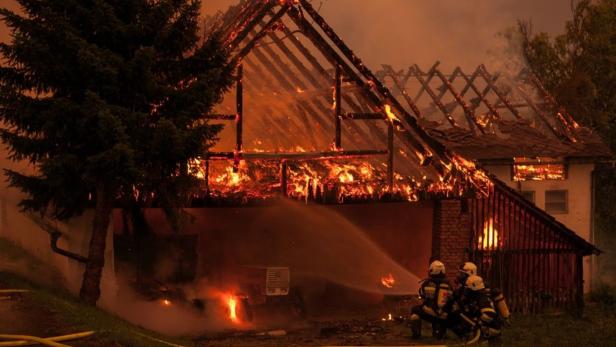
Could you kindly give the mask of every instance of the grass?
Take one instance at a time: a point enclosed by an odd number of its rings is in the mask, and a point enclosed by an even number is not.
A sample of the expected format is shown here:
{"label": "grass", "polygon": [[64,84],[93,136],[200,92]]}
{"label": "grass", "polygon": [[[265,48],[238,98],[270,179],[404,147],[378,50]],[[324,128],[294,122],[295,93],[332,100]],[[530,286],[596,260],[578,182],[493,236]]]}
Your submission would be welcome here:
{"label": "grass", "polygon": [[190,347],[194,346],[193,342],[187,339],[169,338],[133,325],[113,315],[93,307],[84,305],[68,294],[63,292],[42,287],[12,274],[0,271],[0,282],[13,288],[33,290],[28,294],[35,304],[57,313],[63,321],[72,326],[76,331],[89,330],[96,330],[96,339],[104,346],[125,346],[138,347],[167,346],[143,335],[175,344]]}
{"label": "grass", "polygon": [[588,303],[581,318],[576,318],[566,313],[555,315],[513,316],[512,325],[504,330],[503,344],[506,346],[616,346],[616,308],[604,306],[599,303]]}

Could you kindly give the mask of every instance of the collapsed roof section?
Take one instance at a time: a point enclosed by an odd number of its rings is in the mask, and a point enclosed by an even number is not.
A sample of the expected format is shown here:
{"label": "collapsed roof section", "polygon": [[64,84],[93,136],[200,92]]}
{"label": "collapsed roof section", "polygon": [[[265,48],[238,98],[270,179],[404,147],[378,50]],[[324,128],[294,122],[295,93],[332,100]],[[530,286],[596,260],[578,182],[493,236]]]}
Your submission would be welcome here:
{"label": "collapsed roof section", "polygon": [[[374,176],[382,177],[390,191],[411,189],[459,196],[471,188],[486,193],[491,184],[487,176],[472,163],[453,153],[423,130],[416,120],[334,32],[307,0],[254,0],[244,1],[208,22],[207,35],[218,34],[230,52],[231,62],[238,66],[238,81],[234,92],[229,93],[214,115],[208,115],[212,122],[235,122],[235,127],[227,126],[220,137],[220,142],[207,156],[207,162],[218,160],[233,162],[234,171],[241,170],[241,162],[268,161],[280,163],[282,170],[297,162],[337,160],[359,157],[372,165],[367,178]],[[226,181],[229,175],[227,169],[213,181]],[[286,177],[292,174],[283,173],[282,191],[287,191]],[[379,176],[371,174],[374,168],[387,172]],[[338,174],[338,179],[344,183],[345,179]]]}
{"label": "collapsed roof section", "polygon": [[483,64],[469,74],[464,73],[459,66],[450,73],[441,72],[438,61],[426,71],[414,64],[406,70],[397,71],[387,64],[376,75],[387,84],[406,109],[417,116],[420,124],[431,135],[453,150],[473,159],[485,160],[504,159],[510,160],[516,157],[586,158],[610,157],[610,151],[595,133],[577,124],[573,118],[564,108],[560,107],[532,73],[523,70],[516,76],[500,73],[491,74]]}

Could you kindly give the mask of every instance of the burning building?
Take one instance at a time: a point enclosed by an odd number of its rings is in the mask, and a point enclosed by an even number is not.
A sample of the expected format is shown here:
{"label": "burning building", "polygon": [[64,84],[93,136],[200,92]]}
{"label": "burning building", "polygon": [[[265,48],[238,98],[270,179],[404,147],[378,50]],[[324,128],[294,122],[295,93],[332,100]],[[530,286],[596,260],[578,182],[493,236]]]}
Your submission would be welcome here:
{"label": "burning building", "polygon": [[[191,201],[195,210],[206,211],[213,206],[237,205],[267,208],[267,201],[276,196],[325,205],[364,226],[368,234],[399,263],[419,274],[431,256],[445,261],[452,273],[461,261],[471,258],[477,262],[492,284],[504,288],[516,310],[539,311],[547,307],[579,305],[583,292],[583,257],[600,252],[586,240],[523,197],[519,192],[475,165],[471,159],[484,159],[465,150],[460,138],[478,142],[488,138],[503,146],[502,135],[517,141],[512,129],[538,140],[540,128],[549,131],[560,141],[567,138],[571,146],[592,149],[596,143],[590,140],[576,141],[575,136],[593,137],[562,110],[550,117],[545,105],[538,105],[519,88],[526,104],[513,100],[498,86],[495,78],[481,66],[469,77],[458,69],[450,76],[444,76],[435,66],[427,76],[415,66],[403,80],[390,67],[378,75],[371,72],[307,1],[244,1],[209,22],[208,32],[220,34],[237,68],[237,86],[219,106],[216,114],[207,115],[209,122],[227,123],[217,147],[192,163],[192,169],[203,181],[202,191]],[[528,170],[520,164],[516,166],[518,181],[529,175],[551,179],[564,174],[555,164]],[[422,107],[405,87],[411,77],[416,78],[422,88],[418,95],[429,95],[430,105]],[[384,271],[381,277],[383,287],[391,286],[396,277]],[[416,215],[416,220],[426,222],[420,228],[403,218],[403,214]],[[522,118],[521,107],[533,110],[532,119]],[[454,85],[456,76],[467,83],[459,92]],[[500,117],[503,110],[513,113],[513,122]],[[478,96],[469,102],[463,98],[470,90]],[[437,112],[445,117],[441,123],[432,120]],[[383,221],[385,215],[390,224],[378,222],[371,226],[369,220]],[[396,95],[384,83],[389,77]],[[433,79],[443,82],[435,92]],[[498,97],[498,101],[487,100],[490,92]],[[526,156],[535,157],[547,154],[526,152]],[[461,115],[452,112],[456,107],[463,111]],[[422,253],[421,248],[430,248],[430,254]],[[238,211],[244,220],[254,220]],[[454,99],[445,101],[446,94]]]}
{"label": "burning building", "polygon": [[[437,93],[422,84],[431,98],[449,92],[458,104],[445,104],[437,99],[432,107],[443,113],[451,129],[426,124],[427,111],[419,107],[402,84],[396,95],[381,81],[386,78],[372,73],[306,0],[247,0],[208,22],[206,30],[209,35],[219,35],[230,54],[230,63],[236,66],[237,84],[206,121],[225,125],[215,148],[190,162],[190,169],[201,181],[201,188],[186,207],[193,219],[177,232],[172,230],[159,209],[146,209],[140,222],[151,232],[142,234],[125,211],[116,211],[113,228],[117,268],[130,259],[138,261],[137,273],[158,272],[165,279],[189,282],[203,277],[227,293],[235,290],[238,274],[231,270],[247,266],[265,273],[268,292],[283,294],[295,268],[360,291],[378,287],[380,293],[407,294],[417,288],[417,278],[407,273],[423,274],[430,258],[439,258],[446,263],[451,276],[459,264],[468,259],[476,261],[491,283],[503,289],[515,311],[537,312],[550,307],[572,307],[582,305],[584,272],[583,257],[600,253],[593,245],[471,160],[476,158],[456,145],[457,124],[468,123],[463,137],[480,138],[497,124],[498,109],[513,107],[504,95],[502,104],[479,100],[491,112],[481,115],[448,82]],[[242,297],[223,295],[234,320]],[[83,254],[84,244],[80,239],[74,242],[61,245]],[[551,167],[534,170],[545,177],[562,174]],[[302,202],[280,209],[272,201],[280,199]],[[461,119],[448,110],[455,105],[465,110]],[[11,229],[10,221],[2,220],[2,236]],[[336,233],[338,229],[354,235],[352,242]],[[519,165],[521,178],[534,173]],[[478,68],[474,80],[485,71]],[[327,247],[336,243],[335,252]],[[470,82],[467,89],[476,90]]]}
{"label": "burning building", "polygon": [[[538,207],[544,210],[589,242],[593,241],[594,190],[593,171],[597,163],[612,157],[609,149],[592,130],[579,125],[568,112],[557,104],[532,73],[523,70],[516,76],[510,76],[505,73],[491,74],[485,66],[478,66],[470,75],[457,66],[451,73],[442,73],[438,62],[425,71],[415,64],[402,71],[396,71],[390,66],[384,65],[378,76],[389,86],[404,106],[418,116],[419,122],[427,132],[449,148],[478,163]],[[593,277],[592,257],[585,259],[585,291],[589,290]]]}

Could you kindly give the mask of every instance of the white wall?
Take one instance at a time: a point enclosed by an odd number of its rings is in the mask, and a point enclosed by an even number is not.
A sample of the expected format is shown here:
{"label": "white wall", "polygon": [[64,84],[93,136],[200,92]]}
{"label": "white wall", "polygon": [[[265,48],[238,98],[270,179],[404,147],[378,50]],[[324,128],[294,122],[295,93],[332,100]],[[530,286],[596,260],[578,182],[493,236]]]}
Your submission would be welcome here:
{"label": "white wall", "polygon": [[[518,182],[512,180],[512,170],[511,165],[488,165],[484,167],[493,174],[513,188],[519,191],[535,191],[535,204],[540,208],[545,210],[545,191],[550,190],[568,190],[568,212],[563,214],[552,214],[555,218],[589,242],[593,243],[593,236],[591,232],[592,171],[594,170],[594,164],[569,164],[567,171],[567,179],[563,180],[530,181]],[[584,268],[585,292],[589,291],[592,280],[594,270],[592,266],[594,256],[589,256],[584,258]]]}

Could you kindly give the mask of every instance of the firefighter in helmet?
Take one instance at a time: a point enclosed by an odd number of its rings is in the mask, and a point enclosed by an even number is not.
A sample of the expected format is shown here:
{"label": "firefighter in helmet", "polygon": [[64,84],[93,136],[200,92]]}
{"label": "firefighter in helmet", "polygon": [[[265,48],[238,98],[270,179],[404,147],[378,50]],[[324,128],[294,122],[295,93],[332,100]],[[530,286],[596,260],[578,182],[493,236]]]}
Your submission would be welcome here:
{"label": "firefighter in helmet", "polygon": [[460,266],[456,280],[457,284],[461,287],[464,287],[465,283],[469,276],[476,275],[477,275],[477,267],[474,263],[470,262],[465,262]]}
{"label": "firefighter in helmet", "polygon": [[465,286],[465,291],[461,301],[460,322],[467,332],[475,332],[469,336],[482,337],[485,339],[492,339],[500,337],[501,333],[502,323],[495,308],[494,303],[491,298],[490,290],[486,287],[482,278],[476,275],[472,275],[467,278]]}
{"label": "firefighter in helmet", "polygon": [[448,314],[446,321],[447,328],[453,331],[457,335],[462,338],[469,338],[469,335],[473,332],[465,320],[464,321],[463,309],[465,302],[465,296],[468,291],[466,284],[467,279],[471,276],[477,275],[477,266],[471,262],[465,262],[459,267],[455,282],[456,287],[453,291],[452,296],[445,309]]}
{"label": "firefighter in helmet", "polygon": [[[499,319],[501,319],[504,324],[508,323],[510,317],[510,313],[503,291],[497,288],[487,288],[490,298],[494,303]],[[473,275],[477,275],[477,266],[471,262],[465,262],[460,267],[456,281],[459,286],[454,292],[453,297],[453,301],[458,300],[459,296],[463,295],[463,289],[468,278]]]}
{"label": "firefighter in helmet", "polygon": [[433,337],[444,338],[446,331],[446,327],[445,322],[447,318],[446,306],[452,293],[452,288],[445,276],[446,272],[445,266],[441,261],[435,260],[429,265],[429,277],[423,280],[419,292],[420,297],[423,301],[421,305],[414,306],[411,310],[410,324],[412,332],[412,339],[418,339],[421,335],[421,321],[424,320],[432,324]]}

